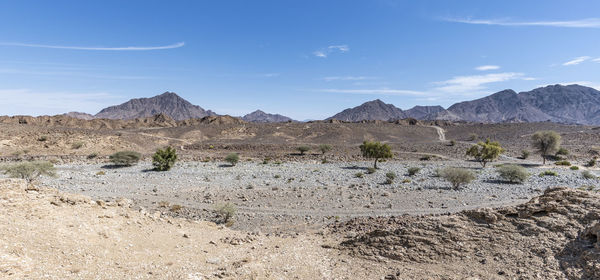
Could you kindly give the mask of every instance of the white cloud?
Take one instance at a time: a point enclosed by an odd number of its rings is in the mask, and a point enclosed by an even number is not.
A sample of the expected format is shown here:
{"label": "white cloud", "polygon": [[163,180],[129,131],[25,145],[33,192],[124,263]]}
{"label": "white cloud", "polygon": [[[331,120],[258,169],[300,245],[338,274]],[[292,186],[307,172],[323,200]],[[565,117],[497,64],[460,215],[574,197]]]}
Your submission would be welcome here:
{"label": "white cloud", "polygon": [[14,115],[20,114],[25,115],[49,115],[60,114],[72,111],[80,111],[90,113],[95,113],[102,109],[124,99],[120,96],[104,92],[87,93],[85,92],[80,93],[70,92],[52,92],[36,91],[28,89],[0,89],[0,105],[3,109],[1,114]]}
{"label": "white cloud", "polygon": [[344,53],[349,51],[351,49],[346,45],[331,45],[326,48],[315,51],[313,53],[314,56],[324,58],[328,57],[331,53],[337,52]]}
{"label": "white cloud", "polygon": [[600,28],[600,18],[591,18],[574,20],[560,21],[515,21],[508,19],[482,19],[460,18],[446,18],[445,21],[469,24],[488,25],[511,26],[546,26],[557,27],[580,28]]}
{"label": "white cloud", "polygon": [[366,95],[391,95],[395,96],[416,95],[424,95],[424,92],[409,90],[392,89],[386,88],[382,88],[380,89],[324,89],[316,90],[320,92],[337,93],[361,94]]}
{"label": "white cloud", "polygon": [[580,56],[582,57],[578,57],[564,63],[563,62],[563,66],[576,65],[581,63],[590,59],[592,57],[586,56]]}
{"label": "white cloud", "polygon": [[104,51],[139,51],[158,50],[179,48],[184,46],[186,44],[183,42],[179,42],[174,44],[162,46],[138,46],[116,47],[93,47],[71,46],[49,45],[37,44],[33,44],[13,42],[0,42],[0,46],[9,46],[26,47],[39,48],[60,49],[81,50]]}
{"label": "white cloud", "polygon": [[591,61],[596,62],[600,63],[600,58],[596,58]]}
{"label": "white cloud", "polygon": [[332,76],[328,77],[324,77],[323,80],[328,81],[335,81],[339,80],[344,81],[352,81],[369,80],[376,79],[375,77],[359,76]]}
{"label": "white cloud", "polygon": [[266,73],[261,76],[268,78],[276,77],[280,76],[280,73]]}
{"label": "white cloud", "polygon": [[526,78],[523,73],[518,73],[509,72],[505,73],[498,73],[482,75],[464,76],[458,76],[451,79],[444,81],[434,83],[441,86],[434,89],[434,90],[449,93],[471,93],[479,91],[484,90],[486,84],[493,83],[501,82],[518,79],[522,79]]}
{"label": "white cloud", "polygon": [[494,65],[484,65],[474,68],[479,71],[481,71],[496,70],[500,69],[500,66]]}

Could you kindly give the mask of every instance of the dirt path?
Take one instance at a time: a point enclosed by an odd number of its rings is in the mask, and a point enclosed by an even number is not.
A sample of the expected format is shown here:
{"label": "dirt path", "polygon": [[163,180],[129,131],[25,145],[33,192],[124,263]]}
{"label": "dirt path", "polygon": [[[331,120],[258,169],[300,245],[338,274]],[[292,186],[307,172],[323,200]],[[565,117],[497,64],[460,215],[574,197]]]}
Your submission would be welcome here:
{"label": "dirt path", "polygon": [[435,129],[438,135],[439,141],[445,142],[446,140],[447,142],[444,129],[438,126],[427,126]]}

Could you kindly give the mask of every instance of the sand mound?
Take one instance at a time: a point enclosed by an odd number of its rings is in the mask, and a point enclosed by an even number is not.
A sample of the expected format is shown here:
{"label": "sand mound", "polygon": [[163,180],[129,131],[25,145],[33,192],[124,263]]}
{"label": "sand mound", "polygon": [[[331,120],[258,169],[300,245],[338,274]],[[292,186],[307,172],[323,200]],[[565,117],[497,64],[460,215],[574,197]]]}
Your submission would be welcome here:
{"label": "sand mound", "polygon": [[[371,258],[385,258],[415,264],[429,264],[431,276],[453,275],[451,279],[472,276],[488,278],[503,276],[531,279],[537,278],[550,279],[600,279],[600,245],[599,241],[600,195],[594,193],[564,188],[549,189],[542,195],[522,205],[497,209],[480,209],[442,216],[375,218],[358,219],[330,226],[332,231],[347,233],[347,239],[340,244],[339,249],[350,251],[353,255]],[[396,273],[391,273],[390,278],[400,275],[406,276],[409,272],[401,269]]]}

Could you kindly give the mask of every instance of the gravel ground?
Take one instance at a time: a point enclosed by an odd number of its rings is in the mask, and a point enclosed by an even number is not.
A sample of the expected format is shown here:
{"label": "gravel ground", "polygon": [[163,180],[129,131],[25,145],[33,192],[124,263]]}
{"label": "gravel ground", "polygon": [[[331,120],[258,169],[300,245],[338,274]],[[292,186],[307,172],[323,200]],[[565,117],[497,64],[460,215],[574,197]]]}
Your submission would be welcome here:
{"label": "gravel ground", "polygon": [[[463,161],[422,162],[392,161],[380,163],[376,174],[366,174],[366,167],[372,166],[372,162],[330,163],[323,164],[319,162],[268,163],[245,161],[233,167],[217,162],[180,162],[170,172],[150,172],[151,166],[147,161],[136,166],[115,169],[98,164],[57,165],[58,176],[54,178],[42,178],[40,184],[64,191],[85,194],[97,199],[113,200],[119,197],[131,198],[137,206],[160,211],[167,215],[219,221],[214,210],[217,204],[232,203],[237,209],[233,228],[270,233],[290,233],[318,229],[325,223],[361,216],[375,216],[441,214],[482,207],[495,207],[521,203],[549,187],[560,186],[577,187],[596,184],[596,180],[584,179],[579,171],[549,165],[544,167],[532,165],[528,168],[532,175],[525,184],[507,184],[499,181],[493,166],[481,169],[478,163]],[[458,190],[452,190],[449,183],[435,176],[435,169],[458,166],[472,169],[477,175],[477,180]],[[392,184],[384,184],[387,172],[393,172],[398,176]],[[556,171],[559,175],[541,177],[536,174],[546,170]],[[407,176],[408,167],[421,167],[419,173],[413,176]],[[354,175],[360,172],[365,174],[361,179]]]}

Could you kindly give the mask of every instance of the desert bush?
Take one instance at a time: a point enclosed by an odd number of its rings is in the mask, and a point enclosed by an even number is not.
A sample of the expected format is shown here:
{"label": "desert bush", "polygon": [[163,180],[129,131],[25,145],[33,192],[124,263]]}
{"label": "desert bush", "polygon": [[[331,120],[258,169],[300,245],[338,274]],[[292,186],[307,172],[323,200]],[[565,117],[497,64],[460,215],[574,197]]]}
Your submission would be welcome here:
{"label": "desert bush", "polygon": [[563,160],[561,161],[559,161],[555,162],[555,165],[562,166],[571,166],[571,163],[569,161]]}
{"label": "desert bush", "polygon": [[361,178],[365,175],[361,172],[357,172],[356,174],[355,172],[355,177],[357,178]]}
{"label": "desert bush", "polygon": [[391,179],[389,180],[393,180],[396,179],[397,175],[393,172],[387,172],[386,174],[386,178]]}
{"label": "desert bush", "polygon": [[409,179],[405,179],[401,182],[404,183],[411,183],[411,180]]}
{"label": "desert bush", "polygon": [[43,135],[39,137],[38,140],[38,141],[42,142],[47,141],[48,137],[45,135]]}
{"label": "desert bush", "polygon": [[99,171],[95,174],[98,176],[106,175],[107,174],[103,171]]}
{"label": "desert bush", "polygon": [[586,170],[582,172],[582,176],[586,179],[596,179],[597,177],[591,172],[587,170]]}
{"label": "desert bush", "polygon": [[372,174],[376,172],[376,169],[372,167],[368,167],[367,170],[367,174]]}
{"label": "desert bush", "polygon": [[555,155],[558,156],[562,156],[560,155],[564,156],[569,155],[569,151],[565,148],[562,148],[562,147],[557,150],[559,151],[556,151]]}
{"label": "desert bush", "polygon": [[360,149],[363,156],[367,158],[375,159],[374,164],[374,168],[377,169],[377,163],[379,159],[392,158],[393,156],[390,146],[386,144],[382,144],[379,142],[372,142],[364,141],[362,145],[360,145]]}
{"label": "desert bush", "polygon": [[304,155],[306,152],[310,150],[310,147],[308,146],[301,146],[297,147],[297,149],[300,153],[300,155]]}
{"label": "desert bush", "polygon": [[532,144],[538,151],[543,159],[543,164],[545,164],[547,157],[559,151],[561,142],[561,136],[557,132],[553,131],[537,131],[532,137]]}
{"label": "desert bush", "polygon": [[586,163],[586,166],[589,167],[594,167],[596,164],[596,159],[594,158],[592,159]]}
{"label": "desert bush", "polygon": [[233,223],[233,219],[237,210],[235,206],[231,203],[226,203],[224,204],[220,204],[216,205],[215,210],[217,214],[221,220],[221,222],[226,224],[228,225],[232,225]]}
{"label": "desert bush", "polygon": [[225,161],[229,163],[231,166],[235,166],[239,161],[239,155],[236,153],[230,153],[225,157]]}
{"label": "desert bush", "polygon": [[487,163],[494,160],[498,158],[500,154],[504,152],[504,150],[498,142],[491,142],[488,138],[485,142],[480,142],[472,146],[467,150],[466,155],[473,157],[477,161],[484,167],[485,167]]}
{"label": "desert bush", "polygon": [[137,152],[133,151],[119,151],[109,156],[109,158],[110,162],[114,164],[116,166],[131,166],[137,164],[141,158],[141,154]]}
{"label": "desert bush", "polygon": [[440,176],[452,184],[453,189],[458,190],[460,186],[469,183],[475,179],[475,175],[470,171],[463,168],[449,167],[440,171]]}
{"label": "desert bush", "polygon": [[421,169],[418,167],[411,167],[407,169],[409,177],[410,176],[413,176],[417,174]]}
{"label": "desert bush", "polygon": [[319,151],[323,154],[321,155],[325,155],[325,153],[329,152],[332,148],[332,146],[327,144],[322,144],[320,145],[319,146]]}
{"label": "desert bush", "polygon": [[94,153],[89,154],[87,157],[87,159],[93,159],[98,157],[98,154],[94,152]]}
{"label": "desert bush", "polygon": [[181,209],[184,207],[178,204],[175,204],[170,207],[170,211],[174,212],[178,212],[182,210]]}
{"label": "desert bush", "polygon": [[505,180],[512,183],[522,183],[528,179],[529,175],[527,169],[519,165],[513,165],[509,164],[507,165],[503,165],[497,168],[496,172],[497,171],[501,179]]}
{"label": "desert bush", "polygon": [[454,140],[450,140],[448,145],[451,146],[455,146],[456,145],[456,141]]}
{"label": "desert bush", "polygon": [[282,177],[278,174],[277,174],[273,176],[275,179],[278,179]]}
{"label": "desert bush", "polygon": [[71,147],[73,148],[71,149],[79,149],[83,147],[84,143],[80,141],[73,143]]}
{"label": "desert bush", "polygon": [[479,136],[478,135],[474,133],[470,133],[467,139],[469,140],[467,141],[473,141],[477,140]]}
{"label": "desert bush", "polygon": [[531,153],[527,150],[523,150],[522,149],[520,158],[524,160],[528,158],[530,154]]}
{"label": "desert bush", "polygon": [[577,166],[572,166],[571,165],[570,170],[579,170],[579,167]]}
{"label": "desert bush", "polygon": [[547,170],[547,171],[542,172],[538,175],[541,177],[548,176],[558,176],[558,174],[557,173],[553,171]]}
{"label": "desert bush", "polygon": [[5,166],[0,167],[1,170],[7,175],[12,178],[18,178],[27,180],[30,183],[36,179],[41,176],[55,176],[56,172],[54,167],[52,163],[45,161],[34,161],[32,162],[26,162]]}
{"label": "desert bush", "polygon": [[425,155],[421,157],[420,156],[419,160],[424,161],[428,161],[432,159],[433,157],[430,155]]}
{"label": "desert bush", "polygon": [[160,171],[167,171],[171,169],[175,163],[177,159],[177,155],[175,149],[171,147],[167,147],[164,149],[158,149],[153,156],[153,160],[152,163],[154,167],[155,170]]}

